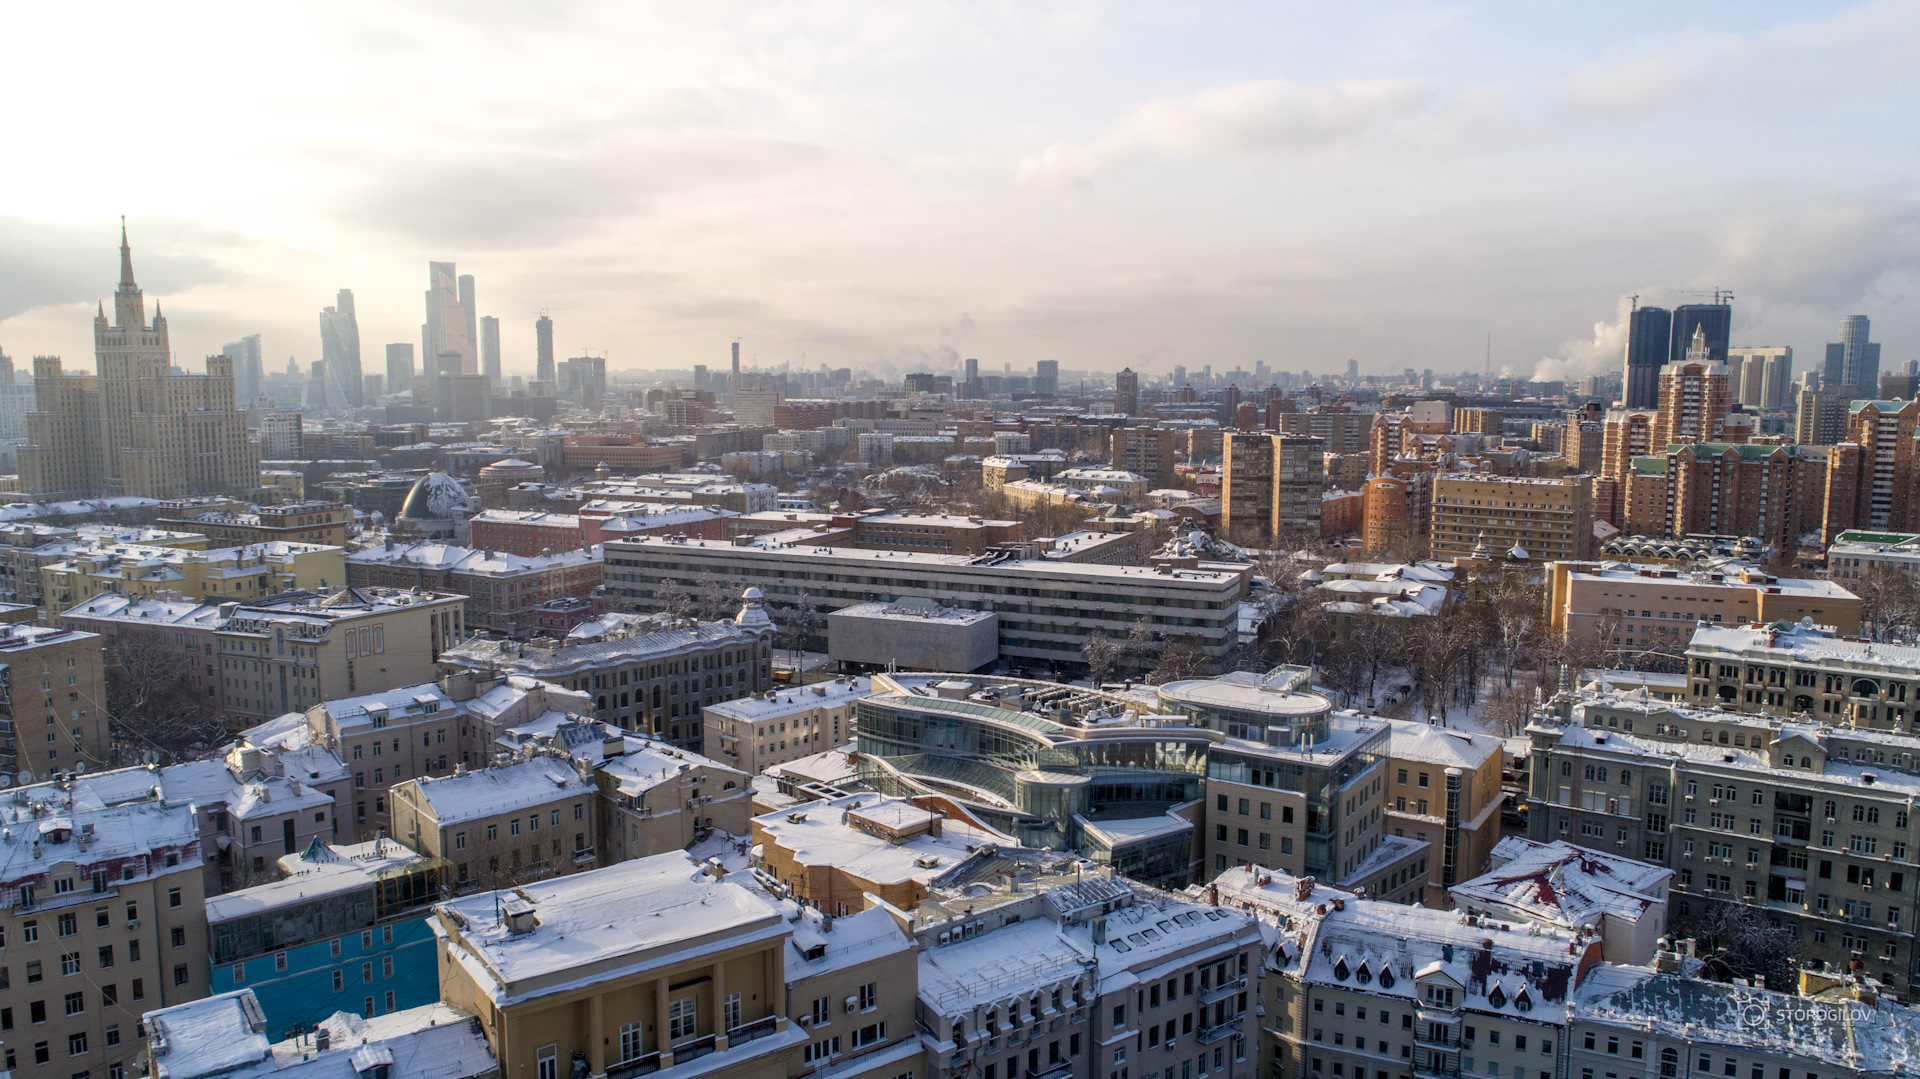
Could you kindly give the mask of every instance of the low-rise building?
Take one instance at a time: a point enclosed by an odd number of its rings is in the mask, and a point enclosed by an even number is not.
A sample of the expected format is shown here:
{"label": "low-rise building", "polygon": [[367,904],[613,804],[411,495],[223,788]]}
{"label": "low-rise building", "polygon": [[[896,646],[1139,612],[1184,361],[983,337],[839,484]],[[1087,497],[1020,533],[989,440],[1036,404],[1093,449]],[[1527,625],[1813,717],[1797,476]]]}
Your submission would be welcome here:
{"label": "low-rise building", "polygon": [[860,603],[830,612],[827,617],[828,655],[844,669],[873,669],[886,666],[896,669],[973,671],[999,659],[999,620],[995,612],[943,606],[931,599],[910,597],[888,602]]}
{"label": "low-rise building", "polygon": [[803,904],[836,916],[868,908],[868,896],[909,911],[927,897],[930,882],[958,865],[983,846],[1016,846],[1005,836],[966,820],[903,799],[858,793],[752,818],[751,838],[756,851],[755,868],[778,884],[781,894]]}
{"label": "low-rise building", "polygon": [[139,596],[174,593],[218,603],[252,600],[296,590],[338,587],[346,578],[343,547],[286,541],[271,541],[247,546],[204,550],[118,545],[80,550],[41,567],[42,593],[49,620],[68,608],[104,592]]}
{"label": "low-rise building", "polygon": [[703,707],[704,744],[713,750],[714,757],[750,774],[758,775],[767,768],[852,742],[854,702],[871,691],[868,679],[849,675],[835,680],[769,691]]}
{"label": "low-rise building", "polygon": [[0,771],[23,783],[54,774],[100,768],[112,759],[103,660],[103,638],[94,633],[22,623],[0,623],[0,667],[7,677],[0,679]]}
{"label": "low-rise building", "polygon": [[163,514],[155,523],[178,531],[202,533],[221,546],[238,546],[280,541],[325,545],[344,546],[349,539],[354,513],[345,503],[333,500],[287,502],[263,507],[251,512],[212,511],[173,516],[163,515],[172,506],[162,505]]}
{"label": "low-rise building", "polygon": [[335,1011],[307,1030],[276,1042],[266,1012],[252,989],[240,989],[145,1013],[142,1063],[150,1079],[401,1079],[500,1079],[500,1069],[472,1014],[437,1003],[395,1011],[378,1012],[379,997],[366,997],[363,1014]]}
{"label": "low-rise building", "polygon": [[468,629],[510,636],[530,636],[537,627],[536,610],[544,603],[557,598],[585,598],[600,587],[604,575],[600,548],[570,548],[529,556],[442,543],[394,544],[390,539],[387,545],[356,552],[346,557],[346,583],[353,588],[375,587],[421,589],[466,596],[465,623]]}
{"label": "low-rise building", "polygon": [[364,844],[336,846],[316,841],[299,853],[284,855],[277,864],[282,879],[212,897],[206,901],[211,991],[216,994],[245,989],[253,991],[268,1032],[289,1037],[316,1028],[357,993],[368,1016],[432,1005],[438,1001],[434,939],[427,921],[433,904],[441,900],[445,865],[386,838]]}
{"label": "low-rise building", "polygon": [[174,764],[158,770],[158,783],[167,798],[191,802],[195,807],[203,841],[205,894],[209,895],[274,879],[279,858],[353,833],[337,816],[350,796],[347,769],[324,748],[304,745],[304,739],[264,737],[261,732],[249,732],[218,757]]}
{"label": "low-rise building", "polygon": [[1663,647],[1677,652],[1685,648],[1698,624],[1737,625],[1753,622],[1799,621],[1805,617],[1850,634],[1859,631],[1860,598],[1833,581],[1775,576],[1746,565],[1709,566],[1694,569],[1595,562],[1554,562],[1547,566],[1549,627],[1557,634],[1623,648]]}
{"label": "low-rise building", "polygon": [[1389,741],[1388,820],[1395,836],[1407,836],[1425,844],[1431,853],[1426,893],[1420,898],[1430,908],[1443,909],[1451,905],[1450,888],[1486,870],[1500,836],[1501,814],[1505,801],[1502,780],[1504,740],[1498,736],[1395,720]]}
{"label": "low-rise building", "polygon": [[1830,627],[1787,621],[1730,626],[1697,626],[1687,647],[1686,701],[1700,707],[1718,707],[1733,711],[1802,717],[1827,723],[1914,732],[1916,710],[1920,710],[1920,648],[1841,637]]}
{"label": "low-rise building", "polygon": [[576,627],[562,640],[499,641],[476,638],[440,654],[443,670],[521,674],[590,695],[593,717],[624,729],[654,733],[680,747],[699,752],[702,742],[701,708],[758,692],[772,686],[771,653],[772,622],[762,607],[757,589],[749,589],[735,619],[700,623],[671,615],[645,616],[610,614]]}
{"label": "low-rise building", "polygon": [[427,776],[407,780],[392,789],[394,836],[425,856],[443,860],[450,868],[446,878],[454,890],[498,889],[593,868],[596,863],[596,786],[567,761],[543,755],[515,763],[442,777]]}
{"label": "low-rise building", "polygon": [[1673,872],[1665,867],[1559,841],[1541,844],[1516,835],[1503,838],[1492,850],[1489,871],[1448,889],[1455,907],[1465,913],[1493,920],[1528,922],[1574,932],[1599,933],[1605,959],[1610,963],[1645,965],[1653,963],[1657,944],[1668,931],[1667,891]]}
{"label": "low-rise building", "polygon": [[205,695],[216,710],[222,710],[215,631],[220,621],[219,606],[168,593],[137,597],[107,592],[70,607],[59,616],[59,623],[69,629],[99,635],[104,648],[121,652],[124,660],[152,664],[147,669],[177,671]]}

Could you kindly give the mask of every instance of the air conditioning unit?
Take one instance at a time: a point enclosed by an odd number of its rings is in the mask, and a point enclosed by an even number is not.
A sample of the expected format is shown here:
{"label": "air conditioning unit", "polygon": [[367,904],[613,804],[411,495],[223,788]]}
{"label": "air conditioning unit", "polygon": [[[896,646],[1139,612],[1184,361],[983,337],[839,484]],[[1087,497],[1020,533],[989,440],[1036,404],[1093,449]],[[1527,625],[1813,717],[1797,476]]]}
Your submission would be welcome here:
{"label": "air conditioning unit", "polygon": [[126,928],[131,931],[132,930],[139,930],[140,923],[138,919],[132,919],[127,922]]}
{"label": "air conditioning unit", "polygon": [[858,997],[850,995],[845,998],[844,1003],[844,1010],[850,1014],[858,1010]]}

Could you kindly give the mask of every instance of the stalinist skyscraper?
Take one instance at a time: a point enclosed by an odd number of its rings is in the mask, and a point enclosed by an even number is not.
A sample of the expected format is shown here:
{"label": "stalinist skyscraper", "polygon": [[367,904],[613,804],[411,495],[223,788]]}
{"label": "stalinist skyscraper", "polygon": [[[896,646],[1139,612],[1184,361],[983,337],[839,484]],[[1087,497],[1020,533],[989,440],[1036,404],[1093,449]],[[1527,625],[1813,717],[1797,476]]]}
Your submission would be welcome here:
{"label": "stalinist skyscraper", "polygon": [[102,306],[95,319],[96,375],[65,374],[57,357],[34,357],[37,409],[28,415],[28,445],[19,449],[23,489],[46,499],[122,495],[156,498],[249,491],[259,486],[259,455],[246,438],[246,412],[235,409],[233,360],[225,355],[207,357],[205,375],[173,375],[167,323],[157,304],[151,324],[145,318],[143,293],[135,281],[130,249],[123,222],[120,281],[115,293],[115,316],[110,324]]}

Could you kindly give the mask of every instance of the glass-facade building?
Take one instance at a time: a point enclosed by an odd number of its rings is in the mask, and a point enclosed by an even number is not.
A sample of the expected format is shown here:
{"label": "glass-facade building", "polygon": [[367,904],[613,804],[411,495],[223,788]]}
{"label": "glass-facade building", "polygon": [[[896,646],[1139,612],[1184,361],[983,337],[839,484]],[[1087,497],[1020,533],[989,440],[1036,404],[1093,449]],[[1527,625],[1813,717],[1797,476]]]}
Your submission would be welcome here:
{"label": "glass-facade building", "polygon": [[1140,879],[1172,886],[1185,885],[1191,853],[1192,817],[1178,814],[1203,796],[1209,747],[1217,735],[1190,727],[1183,717],[1140,713],[1136,700],[1055,684],[1014,679],[874,676],[874,695],[856,703],[857,745],[862,779],[877,790],[902,796],[937,795],[958,803],[984,823],[1030,847],[1080,850]]}
{"label": "glass-facade building", "polygon": [[285,856],[279,863],[285,879],[208,898],[210,989],[215,994],[251,987],[267,1020],[267,1033],[276,1040],[309,1029],[338,1010],[374,1016],[438,1001],[436,944],[427,917],[443,895],[447,864],[441,859],[420,855],[388,839],[351,846],[312,845],[306,852]]}

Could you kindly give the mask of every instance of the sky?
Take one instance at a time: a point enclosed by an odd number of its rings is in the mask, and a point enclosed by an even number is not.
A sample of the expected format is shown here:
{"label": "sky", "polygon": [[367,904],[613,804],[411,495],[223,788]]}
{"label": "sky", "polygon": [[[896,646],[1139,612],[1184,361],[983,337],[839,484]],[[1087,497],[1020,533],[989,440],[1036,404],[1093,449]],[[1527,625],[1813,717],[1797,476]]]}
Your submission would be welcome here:
{"label": "sky", "polygon": [[1618,365],[1629,298],[1664,306],[1734,292],[1734,345],[1794,345],[1797,371],[1811,368],[1844,314],[1871,315],[1886,370],[1920,356],[1920,3],[1511,4],[959,2],[389,3],[15,5],[0,53],[0,89],[10,103],[0,178],[0,344],[22,368],[37,353],[90,369],[90,315],[116,281],[119,217],[127,215],[140,284],[163,305],[184,367],[242,335],[262,332],[270,368],[319,358],[318,312],[344,287],[356,294],[365,370],[380,371],[383,342],[418,342],[429,260],[476,275],[479,312],[501,318],[505,370],[531,373],[535,315],[550,310],[561,355],[606,355],[610,369],[723,367],[736,337],[749,365],[848,366],[896,375],[978,357],[988,373],[1053,358],[1069,369],[1274,368],[1477,371],[1488,361],[1510,373],[1568,377]]}

